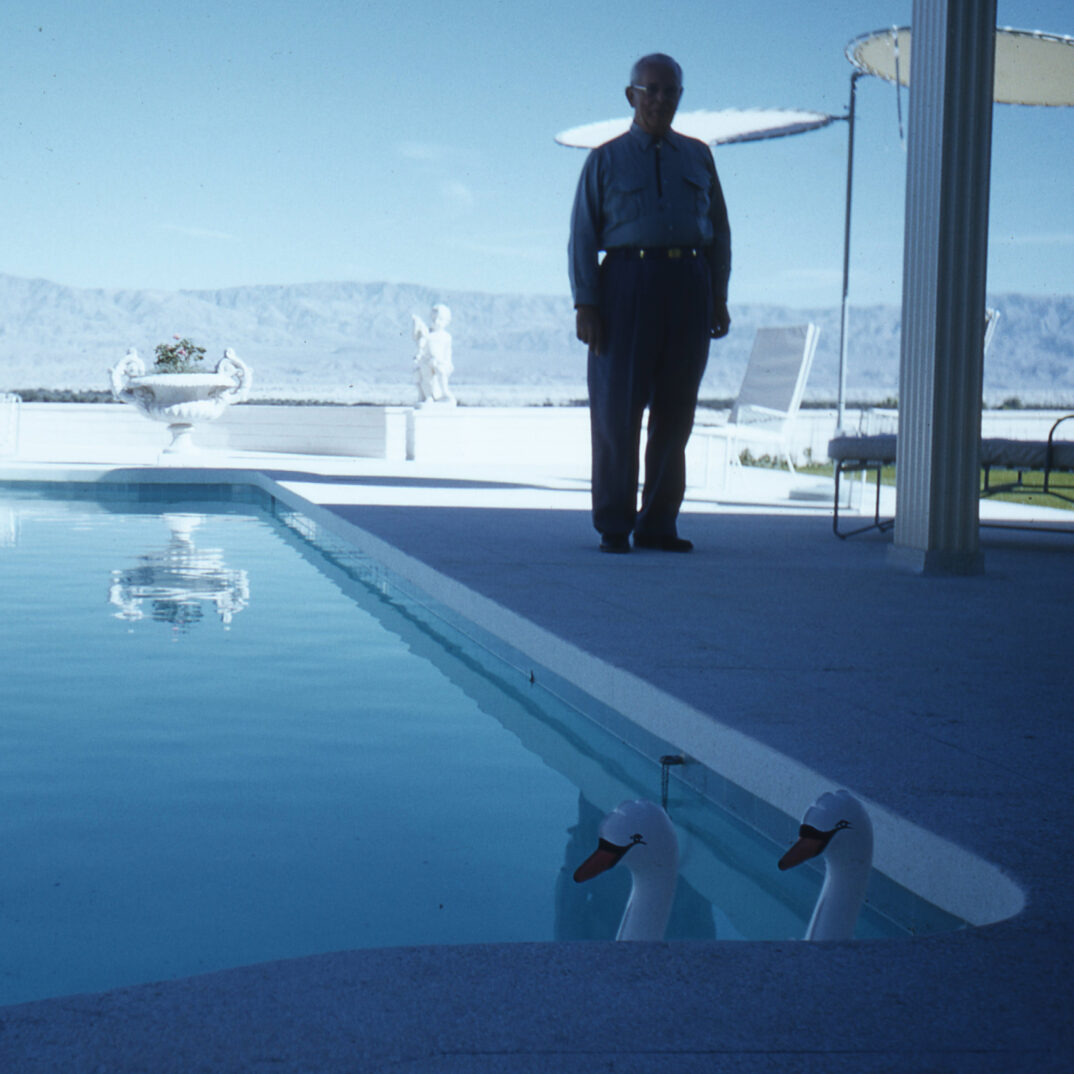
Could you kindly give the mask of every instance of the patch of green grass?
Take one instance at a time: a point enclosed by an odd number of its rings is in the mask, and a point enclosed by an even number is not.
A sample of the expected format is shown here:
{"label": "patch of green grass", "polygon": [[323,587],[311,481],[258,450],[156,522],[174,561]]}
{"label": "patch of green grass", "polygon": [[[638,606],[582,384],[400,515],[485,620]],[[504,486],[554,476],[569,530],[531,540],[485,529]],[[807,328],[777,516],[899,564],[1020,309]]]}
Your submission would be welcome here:
{"label": "patch of green grass", "polygon": [[[1037,487],[1014,489],[1010,491],[990,494],[989,499],[1035,506],[1042,506],[1070,510],[1074,509],[1074,475],[1063,473],[1050,475],[1049,487],[1062,495],[1056,496],[1044,492],[1041,486],[1043,482],[1043,474],[1034,471],[1030,478]],[[994,468],[989,473],[989,484],[992,488],[1018,482],[1019,472],[1015,470],[1002,470]],[[982,472],[980,488],[984,491],[984,476]]]}
{"label": "patch of green grass", "polygon": [[830,477],[834,477],[834,464],[831,462],[820,463],[816,462],[807,462],[796,466],[798,472],[812,476]]}
{"label": "patch of green grass", "polygon": [[[1049,487],[1071,499],[1067,500],[1044,492],[1040,487],[1044,476],[1037,471],[1028,476],[1038,487],[1023,488],[989,495],[989,499],[1034,506],[1042,506],[1070,510],[1074,509],[1074,475],[1061,473],[1052,475],[1049,481]],[[813,476],[834,477],[834,463],[807,462],[797,467],[798,472]],[[1018,481],[1018,471],[992,468],[989,478],[989,486],[994,487],[1010,484]],[[894,486],[896,482],[895,466],[883,467],[881,474],[881,484]],[[875,482],[875,471],[866,471],[869,483]],[[766,465],[766,461],[751,461],[748,465]],[[983,494],[984,488],[984,476],[982,471],[980,487]],[[844,480],[851,476],[845,475]]]}

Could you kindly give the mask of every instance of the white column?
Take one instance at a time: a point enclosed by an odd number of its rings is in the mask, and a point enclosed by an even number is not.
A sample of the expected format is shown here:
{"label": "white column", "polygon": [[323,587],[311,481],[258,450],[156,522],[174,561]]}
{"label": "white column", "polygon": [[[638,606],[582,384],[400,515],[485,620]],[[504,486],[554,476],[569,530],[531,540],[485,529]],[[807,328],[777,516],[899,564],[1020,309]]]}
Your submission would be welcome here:
{"label": "white column", "polygon": [[979,447],[982,391],[996,0],[914,0],[910,88],[899,410],[897,505],[893,560],[926,573],[977,573],[984,567],[979,540]]}

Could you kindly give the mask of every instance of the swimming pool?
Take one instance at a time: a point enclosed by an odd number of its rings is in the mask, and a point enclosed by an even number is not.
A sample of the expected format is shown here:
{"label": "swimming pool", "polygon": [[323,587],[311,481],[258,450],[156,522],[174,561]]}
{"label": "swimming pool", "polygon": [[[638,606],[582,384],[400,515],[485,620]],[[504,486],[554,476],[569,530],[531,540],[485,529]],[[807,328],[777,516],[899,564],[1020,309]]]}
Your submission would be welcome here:
{"label": "swimming pool", "polygon": [[[612,937],[630,886],[624,869],[577,887],[569,875],[595,844],[600,817],[626,797],[660,798],[662,743],[647,735],[611,734],[607,712],[591,721],[543,684],[551,678],[520,656],[511,662],[446,623],[428,602],[367,557],[324,540],[307,519],[250,487],[97,487],[5,491],[0,498],[0,649],[7,657],[0,687],[0,834],[6,861],[0,876],[0,1003],[179,976],[258,961],[364,946]],[[777,873],[778,846],[677,779],[670,780],[669,808],[683,848],[682,873],[669,930],[670,938],[785,938],[802,934],[820,883],[817,872]],[[959,921],[921,903],[898,923],[867,906],[858,935],[892,936],[959,926]]]}

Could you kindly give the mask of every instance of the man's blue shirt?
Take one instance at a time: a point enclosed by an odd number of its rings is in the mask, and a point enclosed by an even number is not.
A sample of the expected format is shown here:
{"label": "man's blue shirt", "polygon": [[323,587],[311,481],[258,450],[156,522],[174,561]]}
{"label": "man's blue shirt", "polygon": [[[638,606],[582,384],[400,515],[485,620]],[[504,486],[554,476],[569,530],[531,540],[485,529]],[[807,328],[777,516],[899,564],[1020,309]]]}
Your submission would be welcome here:
{"label": "man's blue shirt", "polygon": [[656,140],[634,123],[628,132],[592,150],[582,170],[572,213],[568,271],[575,305],[599,304],[598,252],[622,247],[704,247],[711,266],[714,295],[726,299],[731,260],[730,231],[724,198],[709,146],[673,131]]}

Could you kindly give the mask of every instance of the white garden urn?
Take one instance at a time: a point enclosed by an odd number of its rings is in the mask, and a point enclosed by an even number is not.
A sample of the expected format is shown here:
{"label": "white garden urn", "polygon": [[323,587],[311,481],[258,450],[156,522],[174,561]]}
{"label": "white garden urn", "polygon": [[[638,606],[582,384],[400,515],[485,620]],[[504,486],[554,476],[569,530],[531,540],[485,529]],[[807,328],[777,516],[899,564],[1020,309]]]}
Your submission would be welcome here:
{"label": "white garden urn", "polygon": [[133,347],[110,372],[113,397],[121,402],[131,403],[150,419],[167,423],[173,438],[162,454],[168,455],[189,453],[194,450],[191,437],[193,425],[219,418],[230,404],[247,398],[252,382],[252,371],[229,347],[213,372],[190,372],[186,373],[146,372],[145,364]]}

